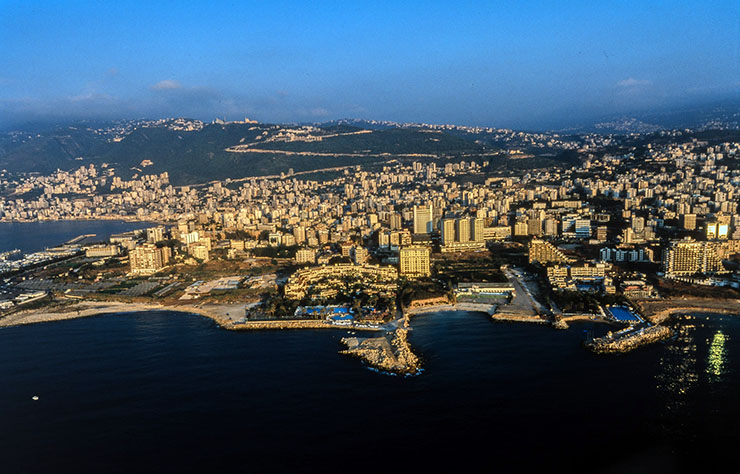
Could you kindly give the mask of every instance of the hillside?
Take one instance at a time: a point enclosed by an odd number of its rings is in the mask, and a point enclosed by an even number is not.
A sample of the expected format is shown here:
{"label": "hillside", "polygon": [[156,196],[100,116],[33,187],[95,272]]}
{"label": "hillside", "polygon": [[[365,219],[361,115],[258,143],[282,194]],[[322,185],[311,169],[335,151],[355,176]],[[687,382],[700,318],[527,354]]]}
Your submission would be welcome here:
{"label": "hillside", "polygon": [[49,173],[59,169],[69,169],[80,166],[80,162],[86,157],[96,156],[105,152],[107,145],[105,138],[88,129],[81,129],[74,127],[65,127],[51,132],[31,133],[17,133],[4,134],[0,136],[0,168],[12,171]]}
{"label": "hillside", "polygon": [[0,168],[13,172],[37,172],[45,174],[58,169],[70,169],[89,164],[109,164],[122,176],[168,172],[174,184],[198,183],[218,179],[278,174],[292,169],[297,172],[362,164],[378,164],[394,159],[408,160],[413,159],[473,159],[489,155],[497,149],[442,131],[422,128],[400,128],[368,129],[342,124],[288,126],[239,122],[205,124],[201,122],[179,119],[105,128],[75,127],[62,127],[49,131],[4,134],[0,140]]}
{"label": "hillside", "polygon": [[122,177],[168,172],[174,185],[202,183],[218,179],[276,175],[292,170],[297,173],[359,165],[376,166],[392,161],[435,161],[440,168],[449,162],[467,161],[488,162],[487,171],[552,167],[578,163],[581,137],[526,133],[509,130],[447,125],[398,124],[390,122],[337,121],[324,124],[279,125],[250,122],[217,122],[206,124],[197,120],[179,118],[153,121],[119,121],[106,124],[81,123],[45,130],[6,133],[0,135],[0,168],[13,173],[50,173],[58,169],[68,170],[90,164],[111,166]]}

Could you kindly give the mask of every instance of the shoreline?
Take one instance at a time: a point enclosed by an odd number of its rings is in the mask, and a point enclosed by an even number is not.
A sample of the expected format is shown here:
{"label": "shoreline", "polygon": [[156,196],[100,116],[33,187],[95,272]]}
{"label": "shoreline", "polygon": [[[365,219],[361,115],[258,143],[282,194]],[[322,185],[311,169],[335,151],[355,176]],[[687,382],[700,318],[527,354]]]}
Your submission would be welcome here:
{"label": "shoreline", "polygon": [[53,311],[43,308],[28,310],[24,310],[14,313],[9,314],[0,318],[0,328],[21,326],[42,323],[68,320],[108,314],[139,312],[166,309],[164,305],[157,304],[137,303],[101,302],[89,301],[64,307],[62,311]]}
{"label": "shoreline", "polygon": [[740,300],[734,299],[715,299],[707,298],[683,297],[663,300],[644,300],[637,303],[638,308],[644,313],[646,319],[654,324],[659,324],[668,320],[676,314],[686,312],[695,312],[711,314],[735,314],[740,315]]}
{"label": "shoreline", "polygon": [[[248,321],[243,317],[246,308],[251,303],[232,303],[192,305],[170,305],[154,303],[138,303],[109,301],[76,301],[64,306],[24,310],[0,318],[0,329],[40,323],[70,320],[94,316],[152,311],[167,311],[200,316],[211,320],[224,330],[235,331],[266,330],[335,329],[354,331],[381,332],[379,336],[367,338],[357,337],[345,337],[341,340],[346,347],[338,353],[356,357],[375,369],[391,373],[411,375],[421,370],[421,360],[412,350],[407,337],[412,316],[437,312],[456,311],[483,313],[495,321],[523,323],[551,324],[551,321],[535,317],[503,312],[499,313],[496,305],[465,303],[434,304],[404,310],[397,329],[393,329],[386,325],[377,327],[369,326],[337,325],[325,320],[302,320],[292,319]],[[622,353],[663,340],[671,336],[672,331],[661,323],[670,321],[674,315],[689,312],[698,312],[710,314],[740,314],[740,300],[716,300],[696,298],[679,298],[667,300],[644,301],[637,305],[653,326],[613,339],[608,337],[596,339],[584,345],[591,351],[601,353]],[[567,329],[567,324],[563,327],[553,324],[556,329]]]}
{"label": "shoreline", "polygon": [[404,313],[407,317],[429,313],[449,311],[458,311],[484,313],[492,319],[496,321],[517,322],[544,324],[548,324],[551,322],[536,316],[527,316],[504,310],[500,312],[497,305],[481,303],[449,303],[445,304],[439,304],[424,306],[408,309]]}
{"label": "shoreline", "polygon": [[108,216],[104,217],[93,217],[87,218],[81,217],[66,219],[67,218],[59,219],[0,219],[0,223],[32,223],[55,222],[71,222],[106,221],[140,222],[145,223],[170,224],[177,221],[175,221],[160,219],[142,219],[132,216]]}
{"label": "shoreline", "polygon": [[186,305],[168,305],[152,303],[138,303],[116,302],[82,301],[58,309],[62,311],[54,311],[50,308],[43,308],[28,310],[24,310],[4,316],[0,320],[0,328],[15,327],[50,322],[62,321],[102,315],[155,311],[169,311],[200,316],[212,320],[222,329],[233,331],[258,330],[313,329],[341,329],[351,331],[368,331],[372,332],[385,330],[380,327],[355,326],[349,325],[336,325],[324,320],[303,320],[289,319],[254,321],[247,321],[231,317],[229,311],[242,311],[247,303],[196,306]]}
{"label": "shoreline", "polygon": [[484,304],[482,303],[448,303],[446,304],[438,304],[416,307],[404,310],[404,314],[410,316],[421,314],[434,312],[453,311],[480,312],[485,313],[490,316],[496,313],[497,305]]}
{"label": "shoreline", "polygon": [[[310,328],[334,328],[354,330],[383,330],[382,327],[345,326],[331,324],[323,320],[285,319],[248,321],[229,314],[234,311],[241,312],[248,303],[237,303],[190,305],[171,305],[156,303],[82,300],[70,304],[56,311],[52,308],[41,308],[21,311],[9,314],[0,318],[0,327],[6,327],[72,319],[104,314],[136,312],[159,310],[196,314],[215,321],[220,327],[231,330],[237,330],[265,328],[294,328],[303,327]],[[677,313],[690,312],[698,312],[712,314],[740,314],[740,300],[723,300],[696,298],[676,298],[661,300],[644,300],[636,304],[649,322],[657,325],[668,320]],[[498,312],[499,308],[495,305],[475,303],[448,303],[416,307],[404,310],[403,315],[408,325],[412,316],[436,312],[459,311],[483,313],[495,320],[518,322],[549,323],[549,321],[536,317],[515,314],[504,311]],[[587,320],[582,316],[563,318],[568,321]]]}

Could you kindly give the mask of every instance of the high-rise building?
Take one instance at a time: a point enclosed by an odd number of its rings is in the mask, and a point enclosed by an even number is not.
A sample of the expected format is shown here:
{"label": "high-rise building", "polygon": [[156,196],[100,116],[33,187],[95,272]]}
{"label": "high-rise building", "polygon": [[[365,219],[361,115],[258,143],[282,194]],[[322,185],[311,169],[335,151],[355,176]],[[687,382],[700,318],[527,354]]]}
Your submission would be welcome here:
{"label": "high-rise building", "polygon": [[591,223],[590,219],[586,218],[580,218],[575,220],[575,233],[578,238],[589,238],[591,235]]}
{"label": "high-rise building", "polygon": [[475,218],[472,222],[472,240],[476,242],[484,242],[484,218]]}
{"label": "high-rise building", "polygon": [[316,253],[315,249],[304,248],[297,250],[295,260],[296,258],[296,263],[308,263],[312,264],[316,263]]}
{"label": "high-rise building", "polygon": [[200,237],[198,231],[194,231],[186,233],[182,233],[180,237],[180,240],[187,245],[189,245],[194,243],[198,241]]}
{"label": "high-rise building", "polygon": [[387,230],[383,229],[382,229],[377,233],[378,241],[378,246],[381,248],[389,248],[390,246],[390,238],[391,232]]}
{"label": "high-rise building", "polygon": [[484,220],[480,218],[472,218],[466,217],[458,219],[448,218],[442,220],[441,232],[442,236],[442,252],[475,251],[485,249]]}
{"label": "high-rise building", "polygon": [[203,262],[207,262],[210,258],[209,253],[209,249],[206,245],[198,244],[190,247],[190,252],[193,257]]}
{"label": "high-rise building", "polygon": [[547,218],[543,221],[544,233],[547,236],[556,236],[558,233],[558,224],[557,219]]}
{"label": "high-rise building", "polygon": [[164,240],[164,227],[160,226],[156,227],[146,228],[147,242],[150,243],[156,243],[160,241]]}
{"label": "high-rise building", "polygon": [[355,264],[364,264],[369,258],[369,254],[368,250],[362,247],[353,247],[352,257]]}
{"label": "high-rise building", "polygon": [[448,245],[455,242],[455,219],[444,219],[442,222],[442,241],[443,245]]}
{"label": "high-rise building", "polygon": [[715,221],[709,221],[705,223],[706,237],[708,239],[713,239],[717,238],[718,230],[718,223]]}
{"label": "high-rise building", "polygon": [[410,277],[426,277],[431,275],[430,268],[430,251],[429,247],[423,246],[410,246],[401,248],[399,252],[399,259],[400,275]]}
{"label": "high-rise building", "polygon": [[596,232],[596,240],[602,242],[606,241],[607,237],[607,226],[598,226]]}
{"label": "high-rise building", "polygon": [[159,248],[152,244],[145,244],[132,249],[129,254],[129,258],[131,273],[141,275],[152,275],[166,266],[169,261],[171,255],[171,251],[170,247],[163,247]]}
{"label": "high-rise building", "polygon": [[413,211],[414,230],[414,234],[427,234],[433,232],[433,209],[431,205],[426,206],[414,206]]}
{"label": "high-rise building", "polygon": [[401,215],[395,212],[390,215],[389,220],[390,229],[393,230],[400,230],[402,226],[402,222]]}
{"label": "high-rise building", "polygon": [[542,236],[542,221],[537,217],[530,217],[527,221],[528,228],[527,233],[534,236]]}
{"label": "high-rise building", "polygon": [[727,239],[729,234],[729,225],[725,223],[720,223],[718,224],[717,237],[719,239]]}
{"label": "high-rise building", "polygon": [[687,230],[695,230],[696,228],[696,214],[683,214],[682,217],[682,227]]}
{"label": "high-rise building", "polygon": [[630,227],[623,229],[621,237],[622,239],[622,243],[627,244],[633,243],[634,242],[639,239],[635,239],[635,234],[631,227]]}
{"label": "high-rise building", "polygon": [[293,235],[297,244],[301,244],[305,242],[306,240],[306,231],[305,227],[301,226],[295,226],[293,229]]}
{"label": "high-rise building", "polygon": [[354,244],[350,242],[343,242],[340,246],[341,255],[344,257],[351,257],[353,248],[354,248]]}
{"label": "high-rise building", "polygon": [[644,231],[645,225],[645,219],[642,217],[633,216],[632,218],[631,227],[634,232],[638,234]]}
{"label": "high-rise building", "polygon": [[471,222],[469,218],[462,218],[457,220],[456,231],[456,242],[466,242],[470,241]]}
{"label": "high-rise building", "polygon": [[716,221],[710,221],[706,223],[706,235],[707,239],[727,239],[729,234],[729,224],[718,220]]}
{"label": "high-rise building", "polygon": [[528,233],[528,224],[526,220],[519,220],[517,221],[516,221],[513,227],[513,235],[516,236],[526,236]]}
{"label": "high-rise building", "polygon": [[698,242],[687,238],[686,240],[674,241],[664,251],[662,265],[667,276],[686,275],[691,275],[699,273],[713,273],[722,272],[724,268],[717,253],[717,243],[713,242]]}

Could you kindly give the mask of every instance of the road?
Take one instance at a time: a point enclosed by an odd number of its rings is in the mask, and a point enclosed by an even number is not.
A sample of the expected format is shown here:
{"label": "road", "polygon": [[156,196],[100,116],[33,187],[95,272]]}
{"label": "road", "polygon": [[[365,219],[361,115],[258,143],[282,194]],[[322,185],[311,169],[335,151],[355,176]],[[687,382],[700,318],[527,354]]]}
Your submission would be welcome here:
{"label": "road", "polygon": [[500,307],[499,313],[506,313],[527,316],[537,316],[544,308],[535,300],[525,282],[524,281],[524,276],[519,270],[513,269],[505,269],[504,272],[509,280],[515,288],[515,294],[510,303]]}

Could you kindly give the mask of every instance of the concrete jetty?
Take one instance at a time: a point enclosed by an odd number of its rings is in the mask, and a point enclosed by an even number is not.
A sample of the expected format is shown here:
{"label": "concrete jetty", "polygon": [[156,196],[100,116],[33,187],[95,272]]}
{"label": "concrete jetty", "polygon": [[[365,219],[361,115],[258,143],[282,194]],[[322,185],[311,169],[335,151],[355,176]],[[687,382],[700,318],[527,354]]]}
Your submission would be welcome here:
{"label": "concrete jetty", "polygon": [[664,325],[653,326],[637,328],[629,328],[612,335],[610,334],[601,338],[595,338],[584,345],[595,353],[621,353],[628,352],[642,346],[670,338],[673,334],[672,330]]}
{"label": "concrete jetty", "polygon": [[372,367],[387,372],[406,375],[417,374],[420,368],[420,360],[411,349],[407,338],[408,330],[400,328],[379,337],[370,338],[345,337],[340,341],[348,348],[339,353],[359,358]]}

